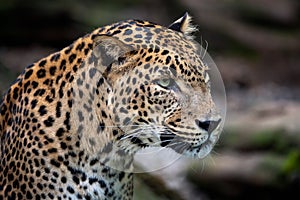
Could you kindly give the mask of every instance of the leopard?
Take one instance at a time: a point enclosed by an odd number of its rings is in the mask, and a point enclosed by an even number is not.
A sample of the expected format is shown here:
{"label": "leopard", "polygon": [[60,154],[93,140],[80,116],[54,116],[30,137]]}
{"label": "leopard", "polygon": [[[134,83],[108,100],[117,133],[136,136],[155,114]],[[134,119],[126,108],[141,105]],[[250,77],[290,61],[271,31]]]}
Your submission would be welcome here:
{"label": "leopard", "polygon": [[3,95],[0,105],[0,199],[122,199],[127,200],[133,198],[133,158],[138,151],[150,147],[163,147],[190,158],[204,158],[210,153],[220,137],[222,117],[212,96],[209,68],[199,52],[199,46],[193,35],[197,28],[193,25],[191,16],[187,13],[167,27],[143,20],[126,20],[101,27],[76,40],[70,45],[26,67]]}

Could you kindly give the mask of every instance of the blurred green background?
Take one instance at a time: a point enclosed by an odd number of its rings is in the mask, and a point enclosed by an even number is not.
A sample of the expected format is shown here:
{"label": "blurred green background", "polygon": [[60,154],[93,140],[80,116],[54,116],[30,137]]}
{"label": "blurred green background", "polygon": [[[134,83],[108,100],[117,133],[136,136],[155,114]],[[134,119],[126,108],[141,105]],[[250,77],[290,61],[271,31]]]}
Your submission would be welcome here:
{"label": "blurred green background", "polygon": [[100,26],[131,18],[151,21],[167,26],[187,11],[194,17],[194,23],[198,25],[199,31],[196,35],[198,41],[205,40],[209,43],[208,52],[217,64],[225,83],[228,107],[225,129],[212,155],[203,161],[180,160],[170,167],[150,174],[137,174],[135,193],[135,199],[272,199],[298,199],[300,195],[300,8],[300,0],[163,0],[104,0],[100,1],[86,0],[0,0],[0,19],[1,23],[0,40],[0,93],[4,92],[10,84],[25,67],[35,61],[68,45],[77,38]]}

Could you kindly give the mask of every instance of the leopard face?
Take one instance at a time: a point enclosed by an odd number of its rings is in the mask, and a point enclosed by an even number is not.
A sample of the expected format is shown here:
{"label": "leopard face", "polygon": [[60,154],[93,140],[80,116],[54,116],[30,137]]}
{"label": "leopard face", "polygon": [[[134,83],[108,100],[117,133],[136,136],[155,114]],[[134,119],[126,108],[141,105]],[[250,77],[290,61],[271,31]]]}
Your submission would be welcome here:
{"label": "leopard face", "polygon": [[[150,55],[153,59],[146,61],[141,65],[124,74],[112,83],[112,94],[108,104],[113,112],[112,116],[115,123],[124,133],[118,140],[129,140],[134,145],[140,148],[149,147],[168,147],[185,156],[197,158],[203,158],[209,153],[219,137],[221,117],[213,101],[210,91],[209,81],[205,67],[201,61],[190,63],[175,52],[163,50],[156,50]],[[145,49],[140,49],[138,54],[142,56]],[[128,148],[139,149],[129,144],[126,143]],[[132,58],[131,63],[137,58]],[[129,88],[128,83],[131,83]]]}
{"label": "leopard face", "polygon": [[[204,63],[199,52],[199,47],[193,40],[181,33],[162,27],[142,28],[138,27],[134,34],[127,30],[113,37],[99,35],[94,40],[94,48],[83,68],[98,71],[99,77],[94,80],[84,80],[95,85],[101,76],[101,84],[106,85],[102,89],[108,91],[100,97],[105,99],[105,107],[101,108],[109,118],[107,127],[111,132],[114,127],[118,132],[112,143],[114,147],[122,149],[129,154],[134,154],[140,149],[148,147],[163,147],[170,148],[183,155],[195,158],[202,158],[209,154],[219,137],[222,118],[211,96],[209,71],[209,67]],[[132,38],[142,38],[142,40],[128,40],[128,35]],[[160,40],[156,39],[155,32],[159,32]],[[80,98],[78,107],[84,107]],[[97,143],[97,139],[93,139],[93,143]],[[76,84],[75,90],[80,90]],[[81,125],[86,127],[88,122]],[[98,138],[95,133],[93,138]],[[189,19],[182,18],[187,22]]]}

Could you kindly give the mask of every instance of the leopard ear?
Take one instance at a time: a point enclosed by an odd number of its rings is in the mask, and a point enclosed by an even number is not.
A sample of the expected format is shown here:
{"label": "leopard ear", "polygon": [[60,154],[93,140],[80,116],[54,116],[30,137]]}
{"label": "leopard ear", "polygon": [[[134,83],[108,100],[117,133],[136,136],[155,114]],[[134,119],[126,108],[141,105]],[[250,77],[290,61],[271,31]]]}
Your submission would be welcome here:
{"label": "leopard ear", "polygon": [[93,46],[93,50],[91,58],[95,58],[94,62],[95,61],[96,61],[98,66],[101,66],[102,70],[100,68],[100,71],[104,74],[108,74],[111,69],[112,64],[119,63],[123,61],[129,53],[130,53],[134,50],[133,47],[124,43],[118,39],[114,37],[103,35],[99,35],[94,38]]}
{"label": "leopard ear", "polygon": [[193,38],[192,33],[196,31],[197,31],[197,29],[196,27],[192,25],[191,20],[192,22],[192,17],[186,12],[183,16],[171,24],[168,28],[182,33],[187,37],[189,38]]}

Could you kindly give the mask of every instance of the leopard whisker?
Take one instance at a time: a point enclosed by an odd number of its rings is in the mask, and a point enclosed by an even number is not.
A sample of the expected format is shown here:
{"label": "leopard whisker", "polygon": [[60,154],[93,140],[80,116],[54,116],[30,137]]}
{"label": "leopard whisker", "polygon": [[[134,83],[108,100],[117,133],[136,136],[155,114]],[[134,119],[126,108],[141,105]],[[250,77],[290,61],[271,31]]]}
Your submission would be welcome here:
{"label": "leopard whisker", "polygon": [[202,58],[203,60],[207,52],[208,48],[208,43],[206,39],[205,42],[206,44],[204,54],[203,53]]}

